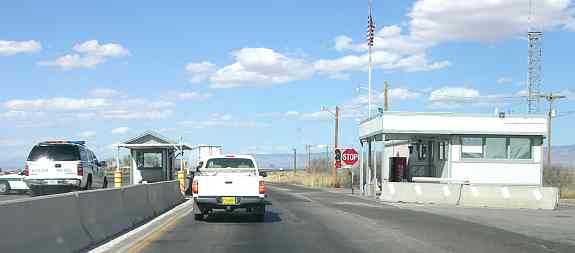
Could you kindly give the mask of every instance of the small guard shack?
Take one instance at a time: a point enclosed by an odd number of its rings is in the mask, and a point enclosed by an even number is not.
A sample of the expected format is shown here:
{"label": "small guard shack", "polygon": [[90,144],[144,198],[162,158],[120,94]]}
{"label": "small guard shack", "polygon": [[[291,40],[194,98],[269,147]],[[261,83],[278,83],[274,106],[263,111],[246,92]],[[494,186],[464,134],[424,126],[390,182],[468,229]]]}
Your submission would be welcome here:
{"label": "small guard shack", "polygon": [[191,150],[190,146],[181,141],[178,143],[170,140],[153,131],[148,131],[140,135],[125,141],[117,145],[118,150],[116,159],[119,165],[119,154],[121,148],[129,149],[130,157],[130,184],[150,183],[171,180],[177,179],[176,173],[177,169],[184,166],[178,165],[176,161],[184,162],[184,150]]}
{"label": "small guard shack", "polygon": [[478,184],[528,185],[542,186],[542,160],[542,144],[547,128],[547,119],[542,116],[530,115],[526,116],[516,115],[511,116],[501,113],[497,115],[467,115],[451,113],[414,113],[386,112],[360,123],[359,131],[361,145],[360,183],[362,192],[372,194],[385,182],[464,182]]}

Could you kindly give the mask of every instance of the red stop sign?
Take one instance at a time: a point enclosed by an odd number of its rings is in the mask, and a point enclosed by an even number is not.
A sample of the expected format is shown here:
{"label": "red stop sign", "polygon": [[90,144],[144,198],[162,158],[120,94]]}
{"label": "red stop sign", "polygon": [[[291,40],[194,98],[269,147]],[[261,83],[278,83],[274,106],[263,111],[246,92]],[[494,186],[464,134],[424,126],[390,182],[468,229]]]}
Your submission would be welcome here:
{"label": "red stop sign", "polygon": [[359,158],[359,156],[358,152],[354,149],[350,148],[351,149],[345,149],[342,154],[342,160],[345,164],[349,165],[353,165],[358,162]]}

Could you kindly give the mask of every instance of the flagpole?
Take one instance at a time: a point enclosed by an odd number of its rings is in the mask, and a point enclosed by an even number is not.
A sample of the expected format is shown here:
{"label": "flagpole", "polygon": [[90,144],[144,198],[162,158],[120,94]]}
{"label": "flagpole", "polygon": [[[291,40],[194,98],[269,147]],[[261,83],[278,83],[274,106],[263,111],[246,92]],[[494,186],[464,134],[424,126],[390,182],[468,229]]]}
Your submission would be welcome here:
{"label": "flagpole", "polygon": [[372,106],[372,63],[372,59],[371,54],[372,48],[373,47],[369,46],[368,51],[369,58],[368,69],[368,117],[371,118]]}
{"label": "flagpole", "polygon": [[[372,43],[370,43],[368,38],[368,91],[368,118],[371,118],[372,110]],[[370,20],[372,16],[372,1],[368,0],[368,13]]]}

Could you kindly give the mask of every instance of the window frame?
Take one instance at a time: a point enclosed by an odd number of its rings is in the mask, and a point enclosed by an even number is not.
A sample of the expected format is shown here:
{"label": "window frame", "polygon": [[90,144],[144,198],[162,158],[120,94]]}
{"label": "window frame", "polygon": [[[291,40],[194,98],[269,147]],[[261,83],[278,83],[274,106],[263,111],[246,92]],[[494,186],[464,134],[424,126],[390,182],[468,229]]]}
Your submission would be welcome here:
{"label": "window frame", "polygon": [[[492,135],[485,136],[459,136],[460,148],[460,160],[467,161],[495,161],[512,162],[519,161],[517,162],[526,161],[534,161],[534,155],[533,148],[535,143],[533,136],[514,136]],[[505,148],[506,158],[487,158],[486,143],[486,138],[505,138]],[[472,158],[463,156],[463,147],[465,146],[463,143],[463,138],[481,138],[482,154],[480,158]],[[522,158],[524,159],[516,158],[511,158],[510,149],[510,143],[511,139],[527,139],[529,142],[529,158]]]}

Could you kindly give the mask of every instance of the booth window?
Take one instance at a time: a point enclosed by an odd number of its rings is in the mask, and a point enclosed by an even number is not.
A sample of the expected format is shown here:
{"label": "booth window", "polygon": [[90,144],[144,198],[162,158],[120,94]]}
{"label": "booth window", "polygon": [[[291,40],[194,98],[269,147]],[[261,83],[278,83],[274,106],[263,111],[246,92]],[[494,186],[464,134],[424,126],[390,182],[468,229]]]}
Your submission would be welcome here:
{"label": "booth window", "polygon": [[531,143],[531,139],[527,138],[509,138],[509,158],[512,159],[531,159],[532,157]]}
{"label": "booth window", "polygon": [[461,148],[461,157],[464,159],[474,159],[497,160],[525,160],[532,159],[532,140],[528,137],[462,137],[461,140],[462,147]]}
{"label": "booth window", "polygon": [[418,158],[419,160],[423,160],[427,159],[428,155],[428,146],[425,144],[421,144],[421,143],[417,146],[419,147]]}
{"label": "booth window", "polygon": [[446,152],[447,143],[442,141],[438,143],[438,159],[441,160],[446,160],[447,156],[447,150]]}
{"label": "booth window", "polygon": [[462,137],[461,140],[462,141],[461,156],[463,158],[478,159],[483,158],[483,138],[479,137]]}
{"label": "booth window", "polygon": [[162,153],[152,152],[145,152],[139,154],[138,161],[139,166],[145,168],[161,168],[162,166]]}
{"label": "booth window", "polygon": [[507,159],[507,138],[501,137],[488,137],[490,138],[485,138],[485,149],[486,159]]}

